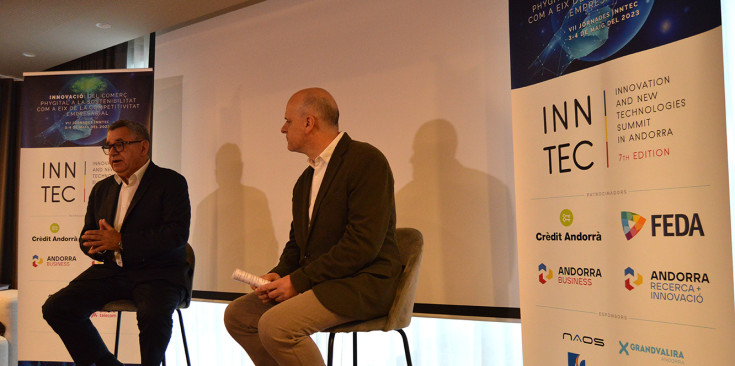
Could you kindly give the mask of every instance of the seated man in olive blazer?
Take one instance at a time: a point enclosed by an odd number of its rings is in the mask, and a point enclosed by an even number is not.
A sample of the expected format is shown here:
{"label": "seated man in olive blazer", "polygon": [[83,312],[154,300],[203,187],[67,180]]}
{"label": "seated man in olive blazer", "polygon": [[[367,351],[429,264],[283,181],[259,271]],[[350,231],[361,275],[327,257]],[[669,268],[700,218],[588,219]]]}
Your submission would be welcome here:
{"label": "seated man in olive blazer", "polygon": [[323,89],[313,88],[300,91],[293,95],[287,104],[284,124],[280,131],[285,134],[289,150],[307,155],[309,165],[298,180],[293,190],[292,221],[289,240],[276,267],[262,277],[273,282],[254,288],[254,292],[233,301],[225,311],[225,325],[232,336],[246,351],[256,365],[324,365],[321,353],[309,335],[343,323],[382,316],[388,313],[396,291],[396,281],[401,270],[395,235],[395,211],[393,179],[389,164],[381,152],[371,145],[353,140],[338,128],[338,109],[333,97]]}
{"label": "seated man in olive blazer", "polygon": [[104,263],[93,265],[82,273],[67,286],[49,297],[43,307],[44,318],[60,337],[77,365],[122,365],[108,350],[88,317],[109,301],[120,299],[130,299],[136,303],[142,366],[160,366],[171,335],[172,315],[179,303],[186,300],[188,276],[191,270],[186,259],[186,245],[189,233],[190,217],[190,205],[186,180],[178,172],[156,166],[149,160],[150,140],[148,131],[139,123],[121,120],[110,125],[104,150],[108,154],[110,164],[115,174],[97,183],[90,193],[85,221],[80,238],[80,247],[85,254]]}

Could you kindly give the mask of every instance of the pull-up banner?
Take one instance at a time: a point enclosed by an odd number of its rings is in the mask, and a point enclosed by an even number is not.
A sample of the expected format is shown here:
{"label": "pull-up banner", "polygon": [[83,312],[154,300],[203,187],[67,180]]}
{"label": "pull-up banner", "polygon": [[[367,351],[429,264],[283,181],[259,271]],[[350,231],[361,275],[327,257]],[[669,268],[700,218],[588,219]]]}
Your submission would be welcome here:
{"label": "pull-up banner", "polygon": [[513,127],[524,363],[528,365],[725,365],[735,360],[735,328],[722,51],[720,0],[675,1],[631,0],[509,0],[511,49]]}
{"label": "pull-up banner", "polygon": [[[100,148],[106,142],[107,126],[119,119],[139,121],[151,129],[153,73],[150,69],[138,70],[111,70],[80,72],[24,73],[22,101],[21,166],[20,170],[18,246],[19,292],[18,320],[19,338],[18,359],[22,361],[71,361],[70,357],[59,338],[42,318],[41,307],[47,298],[95,262],[80,251],[78,237],[83,226],[89,192],[95,183],[113,174],[106,156]],[[139,361],[137,331],[133,315],[127,317],[121,335],[122,361]],[[91,315],[93,322],[109,346],[114,342],[116,313],[97,312]]]}

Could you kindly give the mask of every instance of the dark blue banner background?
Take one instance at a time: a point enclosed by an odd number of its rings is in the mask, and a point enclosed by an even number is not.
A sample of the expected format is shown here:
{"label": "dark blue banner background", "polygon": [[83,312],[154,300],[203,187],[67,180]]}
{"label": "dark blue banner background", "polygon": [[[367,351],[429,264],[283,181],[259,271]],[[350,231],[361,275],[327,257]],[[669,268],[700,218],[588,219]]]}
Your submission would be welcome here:
{"label": "dark blue banner background", "polygon": [[512,89],[520,88],[591,67],[617,58],[677,41],[721,26],[720,0],[509,0],[511,67]]}

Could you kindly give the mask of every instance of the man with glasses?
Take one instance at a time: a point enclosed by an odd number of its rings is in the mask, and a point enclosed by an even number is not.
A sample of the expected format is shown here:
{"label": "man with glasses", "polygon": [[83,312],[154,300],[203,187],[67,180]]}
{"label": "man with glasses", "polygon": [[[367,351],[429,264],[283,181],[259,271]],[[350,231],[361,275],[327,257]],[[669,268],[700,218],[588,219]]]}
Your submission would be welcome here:
{"label": "man with glasses", "polygon": [[108,302],[120,299],[129,299],[136,303],[142,366],[160,365],[171,335],[173,310],[189,295],[186,289],[187,275],[190,269],[186,259],[186,244],[188,239],[191,213],[186,179],[175,171],[159,167],[150,161],[150,135],[143,125],[133,121],[119,120],[109,126],[106,143],[102,148],[115,174],[97,183],[90,193],[85,221],[80,238],[80,247],[87,256],[104,263],[92,265],[64,288],[49,297],[43,307],[43,317],[60,337],[77,365],[122,365],[107,348],[88,317]]}

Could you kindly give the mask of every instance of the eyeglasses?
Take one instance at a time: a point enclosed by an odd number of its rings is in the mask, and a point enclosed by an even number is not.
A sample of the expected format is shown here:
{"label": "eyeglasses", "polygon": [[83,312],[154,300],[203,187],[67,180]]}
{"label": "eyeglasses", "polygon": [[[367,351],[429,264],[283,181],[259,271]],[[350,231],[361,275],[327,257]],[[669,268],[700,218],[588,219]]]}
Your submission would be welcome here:
{"label": "eyeglasses", "polygon": [[129,144],[138,143],[143,141],[145,140],[138,140],[134,141],[121,141],[114,143],[110,145],[105,145],[101,146],[101,147],[103,151],[106,155],[109,155],[110,151],[110,150],[114,148],[118,153],[124,151],[125,146]]}

